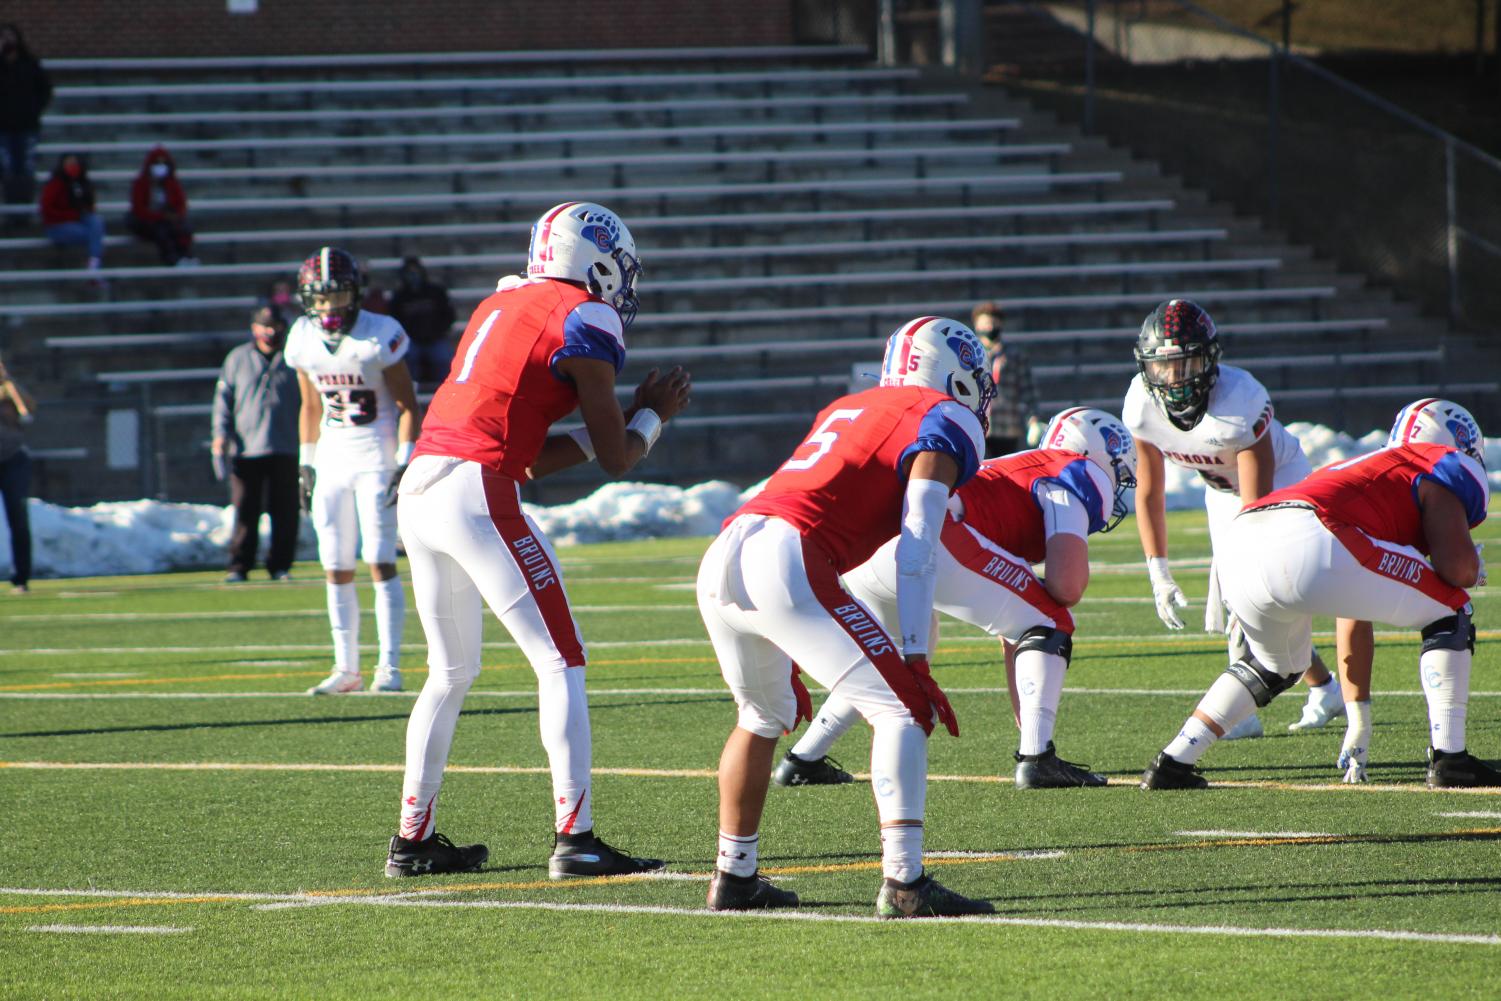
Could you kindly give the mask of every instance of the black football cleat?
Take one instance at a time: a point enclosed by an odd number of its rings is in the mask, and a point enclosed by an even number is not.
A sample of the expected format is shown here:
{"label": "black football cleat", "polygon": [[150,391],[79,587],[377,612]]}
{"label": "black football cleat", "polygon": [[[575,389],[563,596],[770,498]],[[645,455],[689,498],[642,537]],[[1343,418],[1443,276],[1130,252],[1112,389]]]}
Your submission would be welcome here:
{"label": "black football cleat", "polygon": [[741,911],[780,908],[790,908],[798,906],[800,897],[794,892],[782,889],[758,873],[743,877],[716,870],[711,878],[707,898],[707,907],[713,911]]}
{"label": "black football cleat", "polygon": [[943,886],[924,872],[913,882],[904,884],[889,878],[884,879],[876,904],[876,913],[879,918],[888,919],[994,914],[995,908],[989,901],[968,898]]}
{"label": "black football cleat", "polygon": [[549,861],[549,878],[554,880],[640,874],[660,871],[666,867],[665,861],[659,859],[639,858],[625,854],[608,845],[590,831],[579,834],[555,834],[555,846]]}
{"label": "black football cleat", "polygon": [[1171,757],[1165,751],[1159,753],[1144,772],[1140,785],[1143,790],[1166,790],[1203,789],[1208,787],[1208,782],[1195,766],[1183,763]]}
{"label": "black football cleat", "polygon": [[412,841],[396,835],[391,838],[385,870],[387,877],[407,877],[478,870],[488,858],[488,848],[482,844],[456,846],[446,836],[436,833],[424,841]]}
{"label": "black football cleat", "polygon": [[1089,770],[1088,766],[1069,762],[1057,756],[1053,742],[1049,741],[1044,751],[1033,755],[1013,754],[1017,763],[1015,774],[1015,784],[1018,789],[1087,787],[1107,786],[1107,777]]}
{"label": "black football cleat", "polygon": [[1501,786],[1501,772],[1463,750],[1456,752],[1442,752],[1430,747],[1428,751],[1429,763],[1427,771],[1427,784],[1429,788],[1468,788]]}
{"label": "black football cleat", "polygon": [[848,784],[854,781],[853,775],[828,756],[810,760],[801,758],[788,751],[773,773],[773,780],[780,786],[824,785]]}

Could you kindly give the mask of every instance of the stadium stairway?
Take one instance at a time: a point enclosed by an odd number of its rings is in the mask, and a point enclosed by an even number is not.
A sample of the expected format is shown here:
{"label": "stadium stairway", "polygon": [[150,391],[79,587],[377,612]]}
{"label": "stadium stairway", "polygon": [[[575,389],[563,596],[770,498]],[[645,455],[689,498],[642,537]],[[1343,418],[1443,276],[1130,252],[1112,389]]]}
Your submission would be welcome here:
{"label": "stadium stairway", "polygon": [[[850,387],[853,369],[879,361],[884,336],[904,319],[930,312],[963,316],[981,298],[1006,304],[1009,341],[1028,350],[1047,412],[1078,401],[1116,408],[1133,370],[1129,350],[1141,318],[1163,297],[1198,297],[1223,325],[1229,361],[1243,363],[1268,384],[1285,420],[1313,419],[1360,433],[1384,422],[1400,403],[1440,387],[1463,402],[1497,388],[1485,380],[1444,385],[1443,331],[1432,321],[1161,173],[993,88],[963,86],[949,78],[867,66],[863,50],[828,46],[791,49],[486,54],[330,59],[52,61],[59,93],[44,127],[43,162],[69,149],[88,152],[111,237],[104,288],[31,227],[0,238],[1,352],[45,402],[32,439],[44,456],[40,495],[69,502],[148,495],[184,500],[221,500],[207,463],[207,408],[214,374],[226,348],[242,339],[250,303],[322,242],[339,243],[363,258],[375,283],[388,286],[402,254],[420,254],[466,315],[500,276],[521,267],[530,221],[556,201],[586,197],[612,206],[633,226],[646,270],[622,394],[650,367],[684,363],[696,374],[695,402],[636,475],[684,484],[718,476],[746,483],[765,477],[799,440],[815,410]],[[200,268],[161,268],[148,248],[120,236],[127,188],[147,148],[159,140],[174,152],[191,201]],[[582,468],[528,488],[532,500],[562,500],[597,486],[598,472]]]}

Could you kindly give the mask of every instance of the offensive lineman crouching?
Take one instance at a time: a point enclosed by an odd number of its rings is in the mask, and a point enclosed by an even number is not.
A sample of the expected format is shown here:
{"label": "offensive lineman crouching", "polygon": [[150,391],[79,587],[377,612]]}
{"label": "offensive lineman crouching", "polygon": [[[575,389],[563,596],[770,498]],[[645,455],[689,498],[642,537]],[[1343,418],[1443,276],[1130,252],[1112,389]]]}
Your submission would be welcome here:
{"label": "offensive lineman crouching", "polygon": [[[1247,651],[1216,680],[1177,736],[1143,773],[1143,789],[1203,788],[1208,784],[1193,765],[1228,728],[1293,684],[1310,662],[1312,615],[1328,615],[1422,629],[1419,669],[1431,724],[1427,785],[1437,788],[1501,785],[1501,773],[1466,752],[1465,733],[1474,628],[1467,589],[1482,577],[1482,567],[1469,530],[1485,519],[1489,494],[1480,430],[1469,413],[1451,402],[1426,398],[1402,409],[1383,450],[1322,468],[1298,484],[1273,492],[1240,512],[1226,536],[1237,572],[1221,580],[1226,600],[1244,630]],[[1363,777],[1369,737],[1353,719],[1342,756],[1350,760],[1351,781]]]}
{"label": "offensive lineman crouching", "polygon": [[[1057,757],[1052,738],[1075,625],[1068,609],[1080,600],[1089,580],[1087,535],[1112,530],[1125,514],[1124,492],[1134,484],[1135,452],[1132,437],[1116,417],[1099,410],[1072,407],[1053,418],[1043,435],[1041,448],[991,460],[950,499],[937,553],[935,608],[1003,639],[1008,665],[1008,681],[1020,734],[1015,777],[1018,788],[1052,788],[1106,785],[1105,777]],[[859,717],[853,705],[835,693],[820,708],[808,730],[778,766],[773,778],[781,785],[837,784],[853,778],[825,758],[831,746]],[[844,576],[845,587],[889,626],[898,620],[896,540],[890,541],[867,562]],[[1036,577],[1031,565],[1046,561],[1046,578]]]}

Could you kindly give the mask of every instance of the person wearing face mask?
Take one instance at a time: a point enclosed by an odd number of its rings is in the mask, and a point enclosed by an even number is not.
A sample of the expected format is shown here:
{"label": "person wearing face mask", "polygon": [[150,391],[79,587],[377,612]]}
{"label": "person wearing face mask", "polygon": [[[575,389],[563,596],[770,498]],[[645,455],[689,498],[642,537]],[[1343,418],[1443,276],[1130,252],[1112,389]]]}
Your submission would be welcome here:
{"label": "person wearing face mask", "polygon": [[198,263],[191,255],[193,236],[187,220],[187,200],[182,186],[177,177],[174,160],[164,146],[158,144],[149,151],[131,188],[130,209],[126,219],[127,226],[138,239],[155,245],[162,261],[165,265],[190,266]]}
{"label": "person wearing face mask", "polygon": [[52,97],[52,84],[40,63],[27,47],[18,27],[13,24],[0,24],[0,175],[3,179],[4,201],[13,204],[29,204],[35,196],[35,154],[42,114]]}
{"label": "person wearing face mask", "polygon": [[90,271],[101,269],[105,229],[103,219],[95,212],[95,191],[84,160],[80,155],[68,153],[60,158],[49,180],[43,187],[40,198],[40,214],[48,238],[57,246],[83,246],[87,248],[87,266]]}
{"label": "person wearing face mask", "polygon": [[283,352],[289,323],[285,315],[275,304],[258,305],[250,317],[252,340],[233,349],[225,359],[216,388],[212,416],[212,450],[216,479],[228,479],[236,518],[230,544],[226,583],[244,582],[256,562],[261,513],[268,512],[271,520],[270,550],[265,564],[272,581],[289,579],[299,527],[298,426],[301,398],[297,373],[286,363]]}
{"label": "person wearing face mask", "polygon": [[407,359],[414,381],[434,386],[445,378],[452,360],[454,347],[449,335],[456,316],[447,288],[430,280],[425,267],[417,256],[408,256],[403,260],[399,275],[399,285],[390,298],[389,313],[401,323],[412,341]]}

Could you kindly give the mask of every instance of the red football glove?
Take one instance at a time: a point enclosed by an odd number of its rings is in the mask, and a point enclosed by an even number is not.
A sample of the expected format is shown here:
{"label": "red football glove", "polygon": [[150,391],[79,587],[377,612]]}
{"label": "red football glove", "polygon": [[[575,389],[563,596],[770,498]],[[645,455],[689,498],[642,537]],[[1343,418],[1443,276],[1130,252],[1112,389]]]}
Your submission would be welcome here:
{"label": "red football glove", "polygon": [[953,736],[959,737],[959,729],[956,716],[950,702],[931,675],[927,658],[923,656],[909,656],[906,662],[918,686],[931,705],[939,720]]}
{"label": "red football glove", "polygon": [[796,703],[796,714],[792,726],[792,730],[796,729],[804,719],[811,724],[814,718],[811,697],[805,685],[800,678],[800,668],[794,663],[791,670],[791,681]]}

